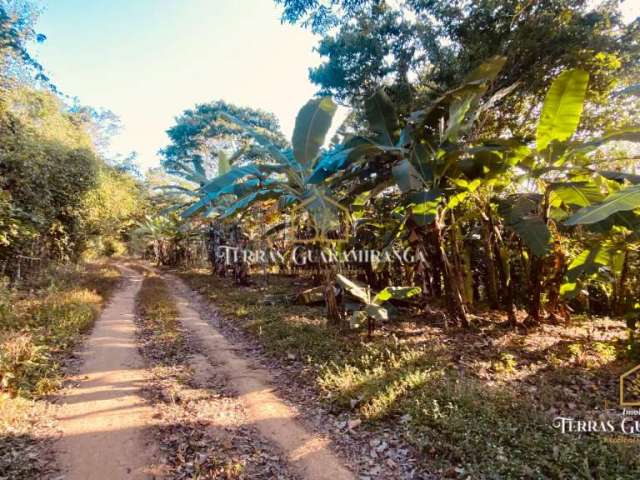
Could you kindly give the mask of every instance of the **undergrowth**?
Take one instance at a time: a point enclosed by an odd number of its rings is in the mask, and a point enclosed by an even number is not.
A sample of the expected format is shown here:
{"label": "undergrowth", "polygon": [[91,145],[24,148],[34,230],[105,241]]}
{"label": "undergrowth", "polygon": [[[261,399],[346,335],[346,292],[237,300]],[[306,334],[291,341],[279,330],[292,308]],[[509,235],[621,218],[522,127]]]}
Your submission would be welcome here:
{"label": "undergrowth", "polygon": [[5,282],[0,285],[0,478],[21,479],[44,478],[44,472],[51,467],[42,443],[48,436],[38,431],[47,428],[40,423],[46,423],[47,413],[47,403],[33,401],[56,390],[61,384],[64,360],[84,334],[91,328],[102,306],[110,297],[120,281],[119,270],[107,264],[94,263],[82,265],[54,267],[30,282],[11,287]]}
{"label": "undergrowth", "polygon": [[424,460],[435,470],[460,478],[509,479],[640,479],[640,466],[636,446],[623,445],[613,436],[564,435],[552,427],[553,419],[536,408],[535,399],[520,397],[508,389],[496,387],[465,375],[441,353],[442,345],[420,345],[403,342],[392,336],[368,342],[353,334],[345,335],[326,328],[322,319],[322,310],[264,299],[292,290],[284,283],[270,282],[269,288],[238,288],[225,281],[204,273],[191,272],[181,275],[193,288],[208,296],[228,321],[232,321],[259,340],[267,352],[286,361],[295,357],[308,365],[306,379],[312,381],[335,411],[354,411],[368,422],[385,422],[388,427],[400,428],[407,439],[424,453]]}
{"label": "undergrowth", "polygon": [[38,397],[53,392],[60,384],[63,357],[73,348],[80,336],[91,328],[105,300],[109,298],[119,281],[120,273],[116,268],[103,264],[89,264],[81,266],[57,267],[36,282],[11,289],[5,284],[0,289],[0,342],[0,391],[12,396]]}

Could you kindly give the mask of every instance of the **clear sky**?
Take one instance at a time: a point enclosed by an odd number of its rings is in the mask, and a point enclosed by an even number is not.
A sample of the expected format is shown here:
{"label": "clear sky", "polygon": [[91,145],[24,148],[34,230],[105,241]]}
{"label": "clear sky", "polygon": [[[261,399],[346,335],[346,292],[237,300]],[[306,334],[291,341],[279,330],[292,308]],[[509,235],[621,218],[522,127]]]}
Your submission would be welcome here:
{"label": "clear sky", "polygon": [[279,10],[272,0],[50,0],[41,2],[44,8],[36,29],[48,37],[45,43],[33,47],[36,56],[45,67],[53,81],[65,94],[78,97],[83,104],[110,109],[122,118],[123,130],[113,141],[112,149],[118,153],[138,152],[141,165],[146,168],[158,164],[156,152],[168,142],[165,131],[182,111],[198,103],[221,99],[240,105],[260,108],[276,114],[286,135],[290,136],[297,111],[317,90],[308,80],[308,67],[319,64],[319,56],[312,51],[317,42],[313,35],[301,28],[280,23]]}
{"label": "clear sky", "polygon": [[[54,82],[65,94],[78,97],[83,104],[110,109],[122,118],[123,130],[113,141],[112,151],[124,154],[137,150],[143,168],[158,164],[157,151],[168,143],[165,130],[173,124],[174,117],[197,103],[221,99],[244,106],[259,108],[275,113],[286,135],[290,136],[297,111],[317,90],[308,80],[308,69],[321,61],[312,48],[318,43],[314,36],[300,27],[281,24],[279,7],[271,0],[41,0],[44,9],[37,26],[38,31],[47,35],[47,41],[32,48]],[[627,21],[640,15],[640,0],[627,0],[623,7]]]}

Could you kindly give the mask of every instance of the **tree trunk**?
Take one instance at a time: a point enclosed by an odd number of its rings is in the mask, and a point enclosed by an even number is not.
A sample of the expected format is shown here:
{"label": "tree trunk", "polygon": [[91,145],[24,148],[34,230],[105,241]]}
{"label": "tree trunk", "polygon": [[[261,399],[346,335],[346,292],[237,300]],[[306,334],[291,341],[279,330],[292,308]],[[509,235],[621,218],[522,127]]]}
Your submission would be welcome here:
{"label": "tree trunk", "polygon": [[493,246],[499,271],[500,277],[502,281],[503,289],[504,293],[503,297],[504,309],[507,313],[509,324],[515,328],[517,325],[517,321],[515,305],[515,291],[511,265],[508,259],[508,253],[505,255],[498,244],[497,236],[494,236]]}
{"label": "tree trunk", "polygon": [[625,249],[622,268],[619,280],[615,290],[616,290],[616,294],[614,300],[613,308],[613,312],[618,315],[622,315],[624,311],[626,295],[626,286],[629,270],[629,263],[628,259],[629,255],[629,250]]}
{"label": "tree trunk", "polygon": [[498,287],[498,283],[496,274],[497,270],[492,246],[493,242],[493,227],[489,217],[482,221],[484,232],[483,240],[485,257],[486,273],[487,298],[492,309],[499,309]]}
{"label": "tree trunk", "polygon": [[[487,224],[490,235],[490,243],[489,247],[495,259],[494,266],[497,268],[502,288],[502,299],[504,311],[507,313],[509,324],[514,327],[518,326],[515,306],[515,294],[511,263],[509,259],[508,250],[503,252],[503,248],[501,244],[502,240],[498,227],[494,222],[491,211],[487,208]],[[496,292],[497,301],[500,301],[500,295]],[[494,280],[498,285],[498,280],[494,273]]]}
{"label": "tree trunk", "polygon": [[[539,324],[541,320],[541,304],[543,285],[544,257],[533,256],[531,263],[530,282],[529,288],[530,292],[528,307],[529,321],[535,325]],[[549,194],[548,188],[545,192],[541,212],[542,220],[548,224]]]}
{"label": "tree trunk", "polygon": [[444,219],[438,214],[434,223],[435,227],[437,242],[443,268],[443,274],[445,285],[447,304],[448,309],[451,316],[458,324],[464,327],[468,327],[469,323],[460,287],[454,267],[448,257],[446,250],[445,240],[443,234]]}
{"label": "tree trunk", "polygon": [[325,271],[324,297],[327,313],[328,324],[340,328],[342,325],[342,319],[337,299],[334,288],[335,282],[335,272],[330,268]]}
{"label": "tree trunk", "polygon": [[549,283],[547,309],[553,321],[557,321],[557,316],[562,309],[560,303],[560,288],[567,268],[565,258],[565,256],[560,244],[556,244],[554,262],[554,273]]}
{"label": "tree trunk", "polygon": [[470,305],[472,302],[472,289],[468,288],[470,286],[468,283],[468,274],[470,271],[465,263],[465,253],[461,251],[460,239],[461,233],[452,211],[451,216],[451,225],[450,229],[451,233],[450,237],[451,245],[451,261],[455,274],[455,281],[459,288],[461,296],[465,305]]}
{"label": "tree trunk", "polygon": [[442,289],[442,281],[444,277],[444,266],[442,263],[442,256],[440,250],[440,245],[437,233],[430,235],[431,239],[432,248],[429,248],[429,255],[431,262],[431,268],[429,274],[429,279],[433,296],[437,298],[442,298],[443,294]]}
{"label": "tree trunk", "polygon": [[464,281],[464,289],[466,301],[467,305],[474,305],[474,281],[471,263],[471,253],[468,247],[465,245],[464,251],[462,255],[462,270]]}
{"label": "tree trunk", "polygon": [[250,275],[249,266],[245,258],[244,252],[248,245],[248,239],[241,230],[240,226],[237,224],[232,227],[231,235],[230,236],[231,242],[234,247],[238,247],[239,253],[234,260],[233,268],[235,284],[241,286],[249,285],[249,277]]}
{"label": "tree trunk", "polygon": [[539,257],[534,257],[531,262],[530,285],[530,289],[528,305],[528,309],[529,321],[535,325],[539,324],[541,320],[541,305],[542,285],[543,259]]}

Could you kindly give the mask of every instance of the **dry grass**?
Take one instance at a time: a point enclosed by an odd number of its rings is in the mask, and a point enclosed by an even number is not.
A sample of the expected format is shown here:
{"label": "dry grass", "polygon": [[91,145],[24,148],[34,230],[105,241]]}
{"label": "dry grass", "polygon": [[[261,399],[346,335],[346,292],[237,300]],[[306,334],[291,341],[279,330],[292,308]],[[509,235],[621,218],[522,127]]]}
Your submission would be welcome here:
{"label": "dry grass", "polygon": [[84,265],[53,268],[44,275],[23,284],[19,288],[9,289],[6,284],[0,285],[0,413],[0,478],[23,479],[40,478],[49,466],[45,452],[46,435],[40,427],[47,421],[46,402],[42,397],[52,393],[61,385],[65,360],[83,335],[90,330],[104,303],[110,298],[120,281],[120,274],[117,268],[103,263],[93,263]]}
{"label": "dry grass", "polygon": [[547,326],[531,332],[514,332],[487,316],[474,331],[447,329],[434,319],[404,318],[402,322],[387,324],[369,343],[358,333],[341,334],[325,327],[321,309],[288,304],[286,299],[307,286],[299,279],[271,276],[266,283],[257,278],[254,286],[239,288],[203,272],[189,272],[182,277],[195,289],[209,297],[227,318],[259,340],[268,352],[286,362],[293,358],[303,361],[300,379],[312,382],[333,410],[351,412],[366,420],[400,430],[407,439],[424,452],[424,459],[434,471],[460,478],[567,478],[640,479],[637,440],[620,441],[613,435],[562,435],[552,426],[555,415],[590,415],[599,418],[606,399],[615,400],[617,375],[628,363],[617,355],[622,353],[625,333],[623,322],[602,319],[597,321],[577,320],[572,326]]}
{"label": "dry grass", "polygon": [[50,272],[48,281],[40,279],[38,283],[29,285],[29,290],[16,290],[8,292],[12,308],[0,317],[0,391],[15,396],[41,396],[53,392],[59,384],[62,372],[61,366],[65,355],[73,348],[80,336],[88,331],[97,317],[103,304],[111,295],[120,280],[119,270],[104,264],[89,264],[84,267],[62,268]]}
{"label": "dry grass", "polygon": [[180,361],[185,349],[184,337],[177,318],[178,314],[176,305],[165,282],[158,276],[151,273],[145,277],[136,299],[136,307],[138,316],[141,322],[144,354],[149,357],[159,360],[166,364],[171,364]]}

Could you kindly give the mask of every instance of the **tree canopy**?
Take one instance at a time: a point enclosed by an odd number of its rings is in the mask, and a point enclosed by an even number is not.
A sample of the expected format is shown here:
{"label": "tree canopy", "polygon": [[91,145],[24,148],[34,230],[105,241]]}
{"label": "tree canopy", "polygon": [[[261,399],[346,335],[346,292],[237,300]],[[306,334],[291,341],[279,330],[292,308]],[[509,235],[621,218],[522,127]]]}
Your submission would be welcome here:
{"label": "tree canopy", "polygon": [[197,171],[201,169],[209,175],[216,172],[221,151],[229,157],[239,150],[245,150],[244,155],[249,158],[254,158],[256,154],[252,149],[254,142],[244,129],[223,119],[222,114],[231,115],[241,120],[252,127],[265,131],[278,145],[285,145],[286,141],[280,130],[279,122],[273,114],[262,110],[237,106],[220,100],[214,102],[196,105],[194,109],[185,110],[176,120],[176,124],[166,131],[172,143],[161,151],[163,157],[162,165],[169,172],[181,175],[186,164]]}
{"label": "tree canopy", "polygon": [[466,74],[486,59],[498,54],[507,58],[505,66],[490,88],[492,92],[513,85],[515,90],[501,106],[499,115],[514,129],[540,102],[552,79],[561,69],[582,68],[590,74],[590,98],[603,103],[613,88],[638,82],[637,70],[640,47],[640,20],[625,26],[620,14],[618,1],[593,3],[582,0],[546,0],[535,2],[519,0],[470,2],[442,0],[410,0],[395,2],[380,0],[349,0],[325,2],[314,0],[277,0],[283,7],[282,21],[302,24],[323,35],[317,48],[325,62],[310,71],[310,79],[319,86],[321,92],[356,107],[382,83],[392,86],[398,99],[415,105],[458,84]]}

